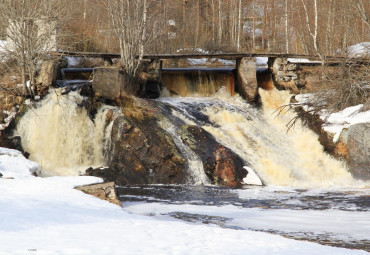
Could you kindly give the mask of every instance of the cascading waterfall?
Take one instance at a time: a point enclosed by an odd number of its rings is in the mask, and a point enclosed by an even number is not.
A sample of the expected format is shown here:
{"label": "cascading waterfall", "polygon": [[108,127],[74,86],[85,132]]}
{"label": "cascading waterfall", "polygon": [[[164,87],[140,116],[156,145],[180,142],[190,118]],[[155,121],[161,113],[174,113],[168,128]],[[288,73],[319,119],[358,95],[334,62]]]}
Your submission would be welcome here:
{"label": "cascading waterfall", "polygon": [[198,97],[192,98],[163,98],[159,100],[170,105],[176,113],[172,114],[183,118],[184,122],[190,122],[195,123],[213,135],[218,142],[231,149],[247,162],[252,169],[258,174],[265,184],[280,185],[287,185],[299,187],[354,186],[355,181],[345,167],[344,163],[336,160],[324,152],[323,148],[317,139],[317,135],[307,128],[297,124],[295,128],[287,132],[286,124],[296,115],[290,111],[277,117],[276,111],[280,106],[288,104],[291,96],[288,91],[283,92],[275,90],[269,91],[259,90],[263,104],[262,111],[250,105],[238,96],[232,96],[223,89],[211,98]]}
{"label": "cascading waterfall", "polygon": [[[211,97],[165,97],[156,100],[165,117],[157,124],[171,135],[176,145],[181,151],[186,159],[189,170],[189,183],[196,184],[210,184],[204,172],[203,165],[198,155],[184,143],[178,130],[182,125],[195,125],[209,132],[222,145],[232,150],[244,160],[247,168],[255,171],[265,184],[284,185],[299,187],[353,186],[360,182],[355,181],[345,167],[343,163],[334,159],[324,152],[315,134],[309,129],[297,124],[295,128],[287,132],[286,124],[295,116],[292,110],[277,116],[276,111],[280,106],[288,104],[291,96],[288,92],[273,90],[269,91],[259,90],[263,104],[263,108],[259,109],[249,104],[239,96],[231,96],[225,87]],[[107,111],[121,112],[117,108],[110,106],[104,106],[99,109],[94,121],[91,120],[85,108],[80,106],[86,100],[76,92],[71,92],[67,95],[62,96],[57,90],[53,90],[48,96],[35,107],[28,111],[18,124],[15,135],[21,136],[24,149],[30,153],[30,159],[40,163],[40,168],[38,174],[42,176],[65,175],[77,175],[91,166],[102,166],[108,163],[109,155],[105,154],[110,144],[112,122],[107,123]]]}
{"label": "cascading waterfall", "polygon": [[106,164],[106,156],[104,153],[109,145],[110,133],[111,125],[107,125],[106,120],[106,115],[109,110],[113,110],[116,108],[109,106],[105,106],[101,107],[96,115],[94,123],[90,118],[85,108],[78,105],[84,102],[84,98],[76,92],[71,92],[66,95],[60,95],[59,90],[53,90],[48,96],[35,107],[33,107],[23,116],[18,125],[15,134],[22,137],[22,147],[30,154],[30,159],[38,162],[40,166],[38,174],[42,176],[67,175],[77,175],[84,172],[89,166],[101,166]]}
{"label": "cascading waterfall", "polygon": [[177,133],[177,128],[173,122],[172,123],[168,120],[164,120],[158,123],[158,124],[170,134],[177,147],[178,147],[185,156],[187,161],[187,167],[189,171],[190,176],[188,182],[194,184],[200,185],[201,184],[206,185],[204,184],[209,184],[209,180],[204,171],[203,164],[200,159],[198,155],[195,153],[186,145],[184,143]]}

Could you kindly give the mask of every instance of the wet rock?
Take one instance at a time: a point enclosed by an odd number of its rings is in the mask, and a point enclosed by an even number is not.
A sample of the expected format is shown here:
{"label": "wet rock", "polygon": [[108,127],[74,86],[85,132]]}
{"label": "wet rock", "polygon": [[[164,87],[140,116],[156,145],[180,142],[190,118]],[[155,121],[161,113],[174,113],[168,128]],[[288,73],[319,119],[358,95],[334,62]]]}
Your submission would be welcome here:
{"label": "wet rock", "polygon": [[79,190],[87,194],[92,195],[100,199],[105,200],[111,203],[121,206],[121,205],[117,197],[115,190],[115,186],[113,182],[109,182],[109,183],[96,184],[80,186],[74,189]]}
{"label": "wet rock", "polygon": [[184,126],[181,131],[182,140],[201,158],[206,175],[212,180],[213,184],[226,185],[224,186],[236,187],[240,186],[243,180],[248,173],[243,167],[245,164],[240,157],[229,149],[220,144],[207,132],[201,128],[196,126]]}
{"label": "wet rock", "polygon": [[101,178],[105,181],[103,182],[110,182],[114,181],[118,174],[118,171],[113,171],[115,170],[108,167],[102,167],[94,168],[90,167],[85,171],[85,175],[90,176],[96,176]]}
{"label": "wet rock", "polygon": [[[0,147],[11,149],[14,149],[22,152],[22,153],[24,152],[21,143],[21,138],[18,136],[13,137],[9,136],[6,132],[2,131],[0,131]],[[29,154],[26,153],[26,158]]]}
{"label": "wet rock", "polygon": [[186,172],[185,161],[172,139],[165,131],[158,126],[157,119],[153,117],[147,117],[143,120],[138,120],[134,118],[129,119],[122,116],[114,120],[112,131],[112,147],[110,153],[111,157],[109,166],[113,171],[114,179],[117,185],[136,184],[154,184],[158,183],[167,184],[185,184],[187,179]]}
{"label": "wet rock", "polygon": [[360,179],[366,180],[370,180],[370,123],[362,123],[351,126],[348,130],[348,139],[347,143],[349,160],[349,169],[353,176]]}

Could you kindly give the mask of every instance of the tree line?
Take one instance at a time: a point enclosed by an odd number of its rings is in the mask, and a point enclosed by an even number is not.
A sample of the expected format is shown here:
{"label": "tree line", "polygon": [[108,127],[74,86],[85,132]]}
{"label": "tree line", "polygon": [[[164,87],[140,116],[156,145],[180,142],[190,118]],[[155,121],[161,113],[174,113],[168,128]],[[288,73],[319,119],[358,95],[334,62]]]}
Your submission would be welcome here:
{"label": "tree line", "polygon": [[[6,51],[15,57],[21,69],[24,86],[26,90],[26,77],[32,81],[38,61],[42,58],[42,50],[66,50],[90,52],[120,52],[122,65],[129,74],[135,76],[141,64],[144,53],[172,53],[197,50],[233,52],[266,52],[319,55],[323,60],[326,55],[345,55],[347,48],[351,45],[370,40],[370,1],[366,0],[62,0],[0,0],[0,39],[12,39],[14,49]],[[58,23],[54,27],[57,32],[58,43],[48,45],[54,33],[45,28],[45,24]],[[44,20],[44,25],[38,24],[38,20]]]}
{"label": "tree line", "polygon": [[[137,14],[143,16],[146,12],[146,36],[150,37],[151,43],[146,45],[146,51],[153,53],[173,53],[180,49],[198,48],[217,51],[221,50],[230,51],[256,51],[285,53],[335,55],[345,51],[348,46],[361,42],[370,40],[370,2],[366,0],[200,0],[146,0],[147,11],[140,10]],[[68,46],[74,45],[75,49],[86,51],[119,51],[119,39],[113,39],[115,26],[110,16],[109,6],[115,4],[125,7],[128,2],[143,2],[144,0],[137,1],[97,0],[73,0],[72,8],[73,18],[69,25],[69,29],[76,33],[72,38],[78,38],[78,42],[68,42]],[[135,14],[138,10],[133,9],[129,11]],[[133,4],[126,8],[135,8]]]}

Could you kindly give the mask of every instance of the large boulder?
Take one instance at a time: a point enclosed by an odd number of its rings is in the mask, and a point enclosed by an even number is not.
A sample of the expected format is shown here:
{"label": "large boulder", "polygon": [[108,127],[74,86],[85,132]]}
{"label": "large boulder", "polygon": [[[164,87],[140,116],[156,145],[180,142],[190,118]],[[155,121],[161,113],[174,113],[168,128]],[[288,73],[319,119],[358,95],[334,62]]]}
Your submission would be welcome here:
{"label": "large boulder", "polygon": [[187,180],[185,161],[169,134],[159,127],[157,123],[157,119],[153,117],[147,117],[143,120],[133,118],[129,118],[121,116],[114,120],[112,131],[112,148],[110,152],[111,157],[109,166],[115,173],[114,179],[117,185],[138,184],[155,184],[159,183],[166,184],[185,184]]}
{"label": "large boulder", "polygon": [[121,205],[116,194],[115,188],[115,184],[112,182],[108,182],[110,183],[103,183],[80,186],[79,186],[74,189],[79,190],[85,193],[96,197],[100,199],[105,200],[111,203],[121,206]]}
{"label": "large boulder", "polygon": [[370,123],[362,123],[351,126],[348,130],[347,146],[349,159],[348,164],[349,162],[349,169],[353,176],[357,178],[366,180],[370,180]]}
{"label": "large boulder", "polygon": [[203,168],[206,175],[212,184],[234,187],[238,187],[242,185],[244,179],[249,172],[243,168],[247,164],[236,154],[231,150],[217,142],[212,135],[200,127],[183,123],[179,123],[171,122],[171,125],[178,125],[175,134],[166,129],[167,117],[160,109],[153,105],[152,110],[156,112],[155,117],[147,114],[140,118],[139,115],[132,114],[131,117],[127,114],[117,117],[113,122],[111,137],[111,147],[108,152],[109,158],[108,167],[95,169],[91,168],[86,171],[86,174],[97,176],[103,178],[105,182],[113,181],[118,185],[143,184],[187,184],[191,175],[188,164],[189,156],[187,152],[178,148],[180,142],[194,152],[203,164]]}

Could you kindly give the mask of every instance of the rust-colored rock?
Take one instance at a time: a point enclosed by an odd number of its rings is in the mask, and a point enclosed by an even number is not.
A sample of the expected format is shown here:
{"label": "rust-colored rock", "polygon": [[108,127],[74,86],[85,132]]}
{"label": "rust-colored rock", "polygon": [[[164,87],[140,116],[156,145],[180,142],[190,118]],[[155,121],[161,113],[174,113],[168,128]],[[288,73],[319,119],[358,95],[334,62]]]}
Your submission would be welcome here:
{"label": "rust-colored rock", "polygon": [[159,127],[156,118],[146,117],[143,121],[132,118],[129,119],[122,116],[114,120],[112,132],[112,148],[110,153],[111,157],[109,168],[114,170],[115,176],[112,177],[115,181],[117,185],[136,184],[155,184],[159,183],[166,184],[185,184],[187,180],[185,164],[185,161],[172,139],[164,130]]}
{"label": "rust-colored rock", "polygon": [[188,144],[191,149],[201,158],[206,175],[212,180],[213,184],[217,184],[226,186],[235,187],[241,186],[243,179],[247,176],[248,172],[243,168],[246,164],[239,156],[229,149],[218,143],[208,132],[197,126],[184,126],[181,131],[183,141]]}

